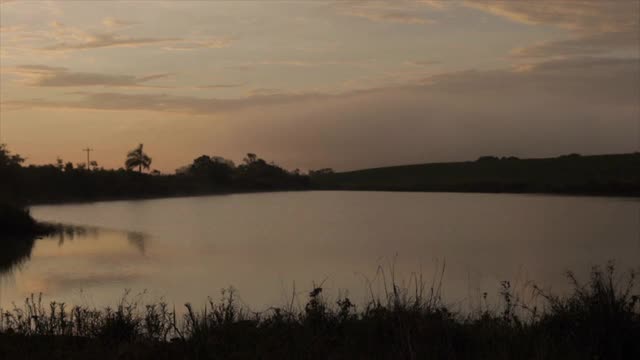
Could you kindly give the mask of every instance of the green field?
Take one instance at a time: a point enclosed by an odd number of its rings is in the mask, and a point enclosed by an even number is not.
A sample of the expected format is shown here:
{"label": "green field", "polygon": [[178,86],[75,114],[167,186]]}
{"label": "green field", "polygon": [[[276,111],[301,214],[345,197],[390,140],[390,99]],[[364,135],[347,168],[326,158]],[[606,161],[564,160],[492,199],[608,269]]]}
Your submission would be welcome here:
{"label": "green field", "polygon": [[320,174],[312,176],[313,186],[320,189],[351,190],[425,191],[484,192],[513,192],[589,194],[634,196],[640,195],[640,153],[626,154],[583,156],[575,154],[552,158],[530,159],[483,157],[475,161],[444,163],[435,163],[377,168],[345,172]]}

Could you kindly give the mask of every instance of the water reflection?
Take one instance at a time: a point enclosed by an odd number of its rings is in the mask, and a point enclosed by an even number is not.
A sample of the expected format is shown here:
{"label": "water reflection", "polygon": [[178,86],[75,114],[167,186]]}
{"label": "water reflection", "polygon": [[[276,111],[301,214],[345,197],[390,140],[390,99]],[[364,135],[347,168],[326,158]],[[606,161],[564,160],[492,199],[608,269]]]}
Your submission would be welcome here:
{"label": "water reflection", "polygon": [[[243,302],[256,309],[290,302],[291,288],[307,290],[313,283],[325,280],[324,291],[328,296],[344,290],[357,302],[368,301],[370,290],[363,277],[375,279],[377,264],[394,270],[396,279],[408,279],[413,272],[431,278],[435,272],[434,262],[446,260],[443,288],[444,297],[452,301],[481,301],[483,293],[496,294],[501,280],[510,280],[514,286],[531,280],[555,292],[568,290],[565,270],[574,270],[587,277],[589,267],[614,259],[621,271],[639,267],[640,201],[610,198],[469,194],[350,192],[293,192],[60,205],[33,207],[31,212],[38,220],[59,223],[91,224],[100,228],[68,228],[52,237],[35,241],[32,248],[14,249],[8,269],[23,260],[18,270],[0,280],[0,307],[8,307],[32,293],[44,292],[45,298],[70,304],[111,305],[120,300],[124,289],[140,292],[147,290],[149,295],[177,304],[194,303],[218,294],[219,289],[232,286],[240,290]],[[105,229],[128,229],[138,232],[120,232]]]}
{"label": "water reflection", "polygon": [[57,239],[59,246],[63,246],[65,242],[72,242],[75,238],[92,239],[96,240],[102,237],[113,235],[125,237],[133,248],[135,248],[141,255],[145,254],[146,243],[150,237],[147,234],[140,232],[113,230],[97,227],[66,225],[60,225],[54,233],[44,238],[44,240]]}
{"label": "water reflection", "polygon": [[[34,290],[41,290],[53,288],[70,288],[82,286],[89,286],[100,283],[118,281],[129,281],[133,278],[133,273],[121,274],[110,272],[99,272],[100,267],[110,267],[138,261],[145,256],[149,236],[143,233],[114,230],[96,227],[67,225],[58,225],[52,234],[38,239],[34,238],[19,239],[15,238],[3,240],[2,250],[0,254],[0,278],[14,275],[24,269],[28,268],[33,257],[37,257],[36,269],[45,265],[43,271],[29,277],[29,282]],[[41,280],[34,280],[37,276]],[[33,284],[42,284],[37,286]]]}
{"label": "water reflection", "polygon": [[32,250],[34,245],[35,239],[31,238],[5,238],[2,242],[2,251],[0,251],[0,276],[4,273],[12,271],[14,268],[18,267],[30,258]]}

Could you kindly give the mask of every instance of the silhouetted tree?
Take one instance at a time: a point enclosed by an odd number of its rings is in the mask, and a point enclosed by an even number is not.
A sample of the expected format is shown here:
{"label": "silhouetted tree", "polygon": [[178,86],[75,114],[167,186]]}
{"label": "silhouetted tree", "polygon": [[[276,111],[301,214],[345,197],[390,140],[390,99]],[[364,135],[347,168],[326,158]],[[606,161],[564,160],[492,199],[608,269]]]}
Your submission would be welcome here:
{"label": "silhouetted tree", "polygon": [[205,179],[214,183],[225,185],[231,183],[235,166],[231,160],[216,156],[210,157],[206,155],[202,155],[194,160],[191,166],[187,170],[188,174],[201,179]]}
{"label": "silhouetted tree", "polygon": [[131,151],[127,154],[127,158],[125,164],[127,170],[131,170],[137,167],[142,174],[143,168],[148,170],[151,164],[152,160],[143,150],[143,144],[139,144],[139,146]]}
{"label": "silhouetted tree", "polygon": [[22,182],[20,176],[21,165],[24,161],[24,159],[18,155],[13,154],[8,150],[4,144],[0,144],[0,203],[4,201],[12,201],[16,196],[16,194],[22,186]]}
{"label": "silhouetted tree", "polygon": [[334,170],[331,168],[321,168],[323,169],[314,170],[310,170],[309,172],[309,176],[314,177],[314,176],[318,176],[329,175],[334,174]]}
{"label": "silhouetted tree", "polygon": [[64,160],[59,157],[57,157],[55,166],[58,170],[62,171],[64,168]]}
{"label": "silhouetted tree", "polygon": [[243,160],[243,161],[246,165],[250,165],[258,160],[259,160],[256,154],[252,153],[248,153],[246,157]]}
{"label": "silhouetted tree", "polygon": [[0,168],[16,167],[21,165],[25,159],[20,156],[15,154],[11,154],[11,152],[7,149],[5,144],[0,144]]}

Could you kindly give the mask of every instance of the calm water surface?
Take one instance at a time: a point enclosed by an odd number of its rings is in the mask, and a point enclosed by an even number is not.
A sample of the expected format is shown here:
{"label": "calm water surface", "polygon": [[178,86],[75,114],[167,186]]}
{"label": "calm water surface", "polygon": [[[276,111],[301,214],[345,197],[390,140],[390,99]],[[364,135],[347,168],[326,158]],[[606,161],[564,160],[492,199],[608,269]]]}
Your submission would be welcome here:
{"label": "calm water surface", "polygon": [[589,266],[615,260],[620,269],[640,269],[640,201],[636,199],[518,195],[362,192],[284,192],[67,205],[37,206],[32,208],[33,215],[40,220],[88,226],[36,241],[30,253],[0,275],[0,307],[7,307],[32,293],[43,293],[45,299],[96,306],[113,305],[128,288],[134,294],[145,292],[144,298],[149,301],[164,299],[179,306],[187,301],[198,305],[211,296],[217,299],[220,289],[230,286],[235,287],[244,303],[256,310],[287,302],[294,290],[302,295],[320,282],[331,296],[347,293],[356,301],[364,301],[368,295],[367,279],[374,283],[373,290],[381,290],[379,266],[383,267],[388,277],[393,267],[398,282],[409,282],[413,273],[421,273],[428,283],[436,271],[446,262],[443,284],[444,296],[449,302],[472,303],[479,300],[482,292],[497,294],[500,280],[510,280],[517,286],[531,280],[559,292],[566,291],[565,271],[572,268],[582,274]]}

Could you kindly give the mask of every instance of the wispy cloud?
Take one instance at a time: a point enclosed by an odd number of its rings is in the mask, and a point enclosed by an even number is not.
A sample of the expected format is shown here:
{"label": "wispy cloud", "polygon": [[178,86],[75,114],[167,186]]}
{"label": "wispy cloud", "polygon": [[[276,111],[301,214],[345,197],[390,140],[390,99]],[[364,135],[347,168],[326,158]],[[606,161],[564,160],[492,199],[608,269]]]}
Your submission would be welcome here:
{"label": "wispy cloud", "polygon": [[616,50],[632,50],[638,51],[640,42],[640,32],[603,32],[598,34],[579,36],[564,40],[550,41],[542,42],[527,46],[516,48],[511,51],[511,55],[518,58],[533,58],[562,57],[606,54]]}
{"label": "wispy cloud", "polygon": [[347,1],[343,2],[335,2],[338,14],[348,16],[360,18],[375,22],[385,22],[416,25],[433,24],[434,21],[418,14],[417,13],[411,3],[403,2],[396,3],[392,2],[368,2]]}
{"label": "wispy cloud", "polygon": [[296,67],[307,68],[329,66],[343,66],[362,67],[364,68],[373,66],[375,62],[375,59],[370,59],[365,61],[345,60],[319,60],[297,59],[268,59],[266,60],[261,60],[253,61],[227,66],[228,69],[243,71],[252,70],[259,66],[279,66]]}
{"label": "wispy cloud", "polygon": [[52,51],[58,51],[81,50],[114,47],[138,47],[155,44],[164,43],[174,43],[182,40],[178,38],[153,38],[133,37],[122,35],[118,35],[106,33],[100,34],[89,34],[79,41],[71,42],[59,42],[55,44],[41,48],[39,50]]}
{"label": "wispy cloud", "polygon": [[197,86],[194,88],[199,89],[217,89],[232,88],[241,87],[245,85],[246,84],[240,83],[234,83],[232,84],[213,84]]}
{"label": "wispy cloud", "polygon": [[110,17],[106,17],[108,18],[103,19],[102,24],[108,28],[111,29],[117,29],[127,27],[134,25],[140,24],[139,22],[121,19]]}
{"label": "wispy cloud", "polygon": [[[212,144],[207,128],[223,131],[224,135],[215,139],[216,145],[237,152],[247,143],[258,152],[268,152],[297,166],[306,167],[330,166],[341,169],[402,163],[469,159],[483,154],[531,156],[547,156],[570,152],[597,153],[636,151],[637,147],[637,120],[640,115],[637,59],[578,58],[569,60],[545,61],[520,70],[463,71],[427,77],[402,85],[381,87],[341,93],[322,93],[258,95],[269,91],[255,91],[256,95],[235,99],[157,94],[131,94],[104,92],[78,94],[77,100],[50,98],[13,101],[3,97],[2,109],[22,107],[60,110],[100,110],[121,112],[123,121],[129,120],[132,127],[143,128],[136,120],[138,116],[125,111],[148,111],[169,117],[175,113],[201,116],[193,119],[200,124],[195,130],[184,130],[190,141]],[[168,133],[183,127],[173,123],[165,128]]]}
{"label": "wispy cloud", "polygon": [[526,1],[500,1],[478,0],[465,0],[464,5],[504,17],[513,21],[531,24],[549,24],[572,30],[590,33],[630,30],[638,27],[638,12],[640,4],[636,1],[608,1],[572,0],[538,1],[534,2]]}
{"label": "wispy cloud", "polygon": [[167,45],[162,48],[166,50],[183,51],[187,51],[199,49],[218,49],[227,47],[231,45],[233,41],[233,39],[229,37],[216,37],[218,38],[195,39],[183,39],[172,41]]}
{"label": "wispy cloud", "polygon": [[414,66],[418,66],[422,67],[427,66],[438,65],[442,63],[441,61],[435,60],[412,60],[414,61],[409,61],[405,62],[405,64]]}
{"label": "wispy cloud", "polygon": [[126,26],[135,23],[107,17],[103,22],[105,26],[110,27],[110,31],[88,31],[56,21],[49,23],[49,31],[37,30],[30,30],[20,27],[8,28],[2,32],[8,34],[7,43],[9,48],[39,52],[65,52],[98,49],[103,48],[134,48],[155,46],[168,50],[181,50],[214,49],[228,47],[234,40],[229,37],[200,37],[196,38],[184,37],[149,37],[129,35],[117,32]]}
{"label": "wispy cloud", "polygon": [[[615,98],[626,99],[633,94],[633,86],[621,86],[638,74],[636,59],[596,59],[584,58],[582,59],[544,62],[530,67],[524,71],[501,70],[481,72],[477,71],[458,72],[428,77],[408,85],[389,87],[383,87],[337,94],[327,93],[288,93],[275,89],[253,89],[250,97],[233,99],[206,98],[163,94],[126,94],[109,92],[99,93],[84,93],[84,98],[78,101],[51,101],[39,99],[29,101],[7,102],[16,105],[29,105],[35,107],[70,108],[105,110],[139,110],[177,112],[196,114],[207,114],[280,104],[301,103],[305,101],[338,98],[347,98],[364,94],[410,92],[418,94],[428,91],[452,91],[462,93],[486,92],[486,89],[498,89],[502,87],[535,90],[540,86],[566,89],[566,94],[596,94]],[[586,89],[580,81],[591,82],[596,80],[601,81],[600,85],[601,89]],[[116,84],[134,83],[141,78],[123,80],[117,78],[109,80]],[[50,70],[45,67],[32,67],[28,69],[39,74]]]}
{"label": "wispy cloud", "polygon": [[171,74],[155,74],[144,76],[121,75],[105,74],[82,72],[72,72],[63,67],[53,67],[41,65],[23,65],[9,68],[2,68],[2,72],[15,74],[21,77],[25,85],[40,87],[78,87],[83,86],[124,87],[154,87],[146,84],[147,82],[168,77]]}
{"label": "wispy cloud", "polygon": [[365,19],[376,22],[390,22],[406,24],[432,24],[433,21],[410,13],[399,11],[383,11],[360,8],[354,8],[352,9],[342,11],[341,14]]}
{"label": "wispy cloud", "polygon": [[8,26],[0,25],[0,34],[3,33],[14,33],[22,30],[24,28],[21,26]]}
{"label": "wispy cloud", "polygon": [[504,1],[466,0],[465,5],[503,17],[516,22],[557,26],[570,31],[570,38],[561,40],[540,42],[535,44],[514,49],[512,55],[518,58],[536,58],[577,56],[605,54],[621,50],[637,50],[640,42],[640,22],[637,17],[640,12],[640,1],[610,1],[566,0],[529,2],[521,1]]}
{"label": "wispy cloud", "polygon": [[285,94],[285,93],[282,89],[270,88],[256,88],[250,90],[249,93],[250,96],[263,96],[268,95]]}

